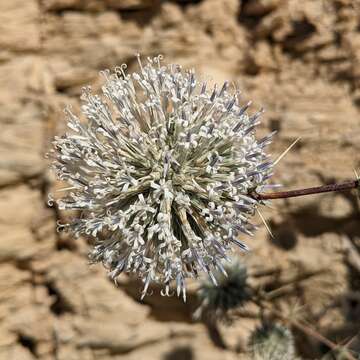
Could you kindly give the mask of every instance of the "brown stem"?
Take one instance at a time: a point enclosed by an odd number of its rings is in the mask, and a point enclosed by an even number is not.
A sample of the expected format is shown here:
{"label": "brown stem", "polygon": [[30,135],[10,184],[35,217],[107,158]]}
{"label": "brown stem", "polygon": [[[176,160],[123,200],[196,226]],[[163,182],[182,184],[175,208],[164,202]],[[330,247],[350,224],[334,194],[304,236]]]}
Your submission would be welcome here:
{"label": "brown stem", "polygon": [[359,188],[360,185],[359,180],[355,180],[351,181],[347,181],[342,183],[338,183],[327,185],[289,191],[269,193],[252,193],[251,196],[258,200],[282,199],[287,198],[303,196],[307,195],[316,194],[327,192],[344,191]]}

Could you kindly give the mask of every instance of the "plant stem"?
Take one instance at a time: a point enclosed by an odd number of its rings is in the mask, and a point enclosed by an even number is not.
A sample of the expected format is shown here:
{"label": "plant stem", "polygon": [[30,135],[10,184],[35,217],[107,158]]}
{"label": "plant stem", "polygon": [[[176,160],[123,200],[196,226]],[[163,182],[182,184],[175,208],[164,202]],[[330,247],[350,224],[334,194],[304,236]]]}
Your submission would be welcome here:
{"label": "plant stem", "polygon": [[352,181],[347,181],[342,183],[338,183],[327,185],[302,189],[281,192],[265,193],[257,193],[255,192],[250,195],[257,200],[261,200],[280,199],[296,197],[327,192],[344,191],[359,188],[360,184],[359,180],[354,180]]}

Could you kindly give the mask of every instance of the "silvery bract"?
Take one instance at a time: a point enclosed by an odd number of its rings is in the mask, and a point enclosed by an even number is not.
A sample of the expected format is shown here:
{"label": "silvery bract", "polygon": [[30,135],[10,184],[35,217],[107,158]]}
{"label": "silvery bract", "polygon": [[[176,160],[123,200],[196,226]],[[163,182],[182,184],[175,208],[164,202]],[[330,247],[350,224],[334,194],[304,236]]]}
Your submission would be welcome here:
{"label": "silvery bract", "polygon": [[206,83],[198,84],[193,71],[183,71],[179,65],[162,66],[159,57],[148,60],[144,67],[139,59],[139,72],[127,76],[123,67],[102,73],[105,79],[102,96],[92,95],[89,88],[84,89],[82,112],[84,116],[79,118],[67,107],[66,112],[71,132],[55,139],[51,156],[54,160],[53,167],[58,178],[69,183],[66,196],[56,201],[60,210],[79,210],[79,216],[63,226],[77,236],[89,235],[97,241],[90,255],[94,262],[102,261],[114,280],[121,272],[134,273],[144,281],[143,297],[152,281],[165,285],[162,294],[170,294],[170,284],[173,280],[179,297],[181,293],[185,299],[185,279],[196,276],[202,270],[215,280],[211,271],[216,268],[222,270],[221,261],[227,257],[231,245],[235,244],[244,250],[246,246],[237,239],[240,233],[251,234],[255,227],[247,221],[253,215],[258,202],[249,195],[254,190],[263,190],[264,184],[271,175],[272,164],[265,152],[265,147],[271,142],[272,133],[257,142],[254,133],[261,111],[251,116],[247,114],[248,105],[240,106],[237,93],[229,92],[227,82],[220,88],[207,89]]}

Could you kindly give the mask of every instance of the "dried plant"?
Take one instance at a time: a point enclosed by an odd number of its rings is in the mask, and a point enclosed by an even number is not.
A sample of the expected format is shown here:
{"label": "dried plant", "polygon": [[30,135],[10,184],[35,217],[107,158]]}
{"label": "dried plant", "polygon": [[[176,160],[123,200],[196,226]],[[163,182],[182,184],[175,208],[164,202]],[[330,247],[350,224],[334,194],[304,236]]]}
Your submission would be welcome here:
{"label": "dried plant", "polygon": [[183,71],[179,65],[162,66],[160,57],[148,60],[145,66],[139,61],[140,72],[126,75],[123,66],[114,72],[104,71],[105,82],[102,95],[92,95],[89,87],[84,90],[82,112],[84,116],[80,119],[67,107],[66,112],[70,132],[55,139],[52,153],[53,168],[58,178],[68,183],[66,196],[57,200],[59,210],[79,210],[81,214],[63,227],[77,236],[86,235],[93,237],[97,242],[90,255],[92,261],[103,263],[112,279],[116,279],[121,272],[134,273],[144,281],[143,297],[152,281],[164,285],[163,295],[170,295],[170,282],[175,281],[178,296],[186,294],[185,278],[197,276],[200,271],[207,272],[215,285],[214,268],[223,271],[222,260],[227,259],[233,243],[244,251],[248,247],[238,240],[239,233],[251,234],[255,228],[249,221],[260,201],[248,194],[261,192],[272,173],[272,165],[264,148],[271,142],[272,133],[258,141],[254,132],[262,111],[250,116],[246,113],[250,104],[240,105],[237,93],[229,93],[227,81],[219,88],[207,89],[207,83],[199,84],[193,71]]}

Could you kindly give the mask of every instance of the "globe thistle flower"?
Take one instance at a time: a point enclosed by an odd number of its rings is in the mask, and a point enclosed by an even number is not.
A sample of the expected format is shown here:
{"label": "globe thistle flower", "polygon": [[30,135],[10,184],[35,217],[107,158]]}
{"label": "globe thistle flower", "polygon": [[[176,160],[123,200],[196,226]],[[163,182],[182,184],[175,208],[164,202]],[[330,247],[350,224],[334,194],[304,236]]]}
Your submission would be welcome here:
{"label": "globe thistle flower", "polygon": [[271,134],[258,141],[254,133],[261,111],[251,116],[246,113],[250,104],[240,105],[237,93],[228,92],[229,83],[225,82],[222,87],[209,90],[206,83],[199,84],[193,70],[184,71],[179,65],[162,66],[160,57],[149,58],[144,66],[138,56],[139,71],[126,75],[123,65],[112,73],[108,70],[101,72],[105,80],[101,95],[93,95],[89,86],[83,90],[82,118],[75,115],[69,107],[65,110],[71,132],[55,138],[52,152],[53,168],[58,178],[69,183],[65,197],[57,200],[59,210],[79,210],[81,215],[62,227],[77,236],[88,235],[95,239],[96,243],[90,255],[91,261],[103,263],[112,279],[116,279],[121,272],[134,273],[144,281],[143,297],[152,281],[164,285],[163,295],[169,295],[171,282],[175,283],[178,296],[186,294],[185,278],[196,277],[201,270],[213,278],[212,270],[222,267],[221,260],[226,258],[233,243],[244,251],[248,247],[237,239],[240,233],[251,234],[255,227],[249,221],[259,202],[248,194],[255,189],[261,189],[272,174],[272,164],[264,150],[273,138]]}
{"label": "globe thistle flower", "polygon": [[223,321],[231,323],[231,316],[230,312],[240,306],[244,305],[247,301],[251,299],[251,293],[249,288],[247,285],[247,270],[246,266],[238,262],[233,262],[235,263],[225,265],[223,270],[216,273],[215,280],[209,277],[208,280],[203,282],[198,292],[198,294],[200,301],[200,305],[196,310],[193,318],[198,319],[202,317],[208,320],[215,322],[219,319]]}
{"label": "globe thistle flower", "polygon": [[250,338],[249,344],[254,360],[292,360],[296,358],[295,353],[295,347],[293,335],[289,329],[279,324],[264,322],[261,326],[255,329]]}

